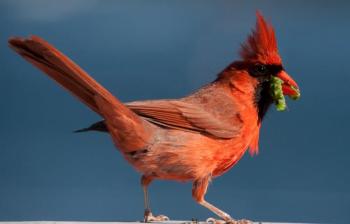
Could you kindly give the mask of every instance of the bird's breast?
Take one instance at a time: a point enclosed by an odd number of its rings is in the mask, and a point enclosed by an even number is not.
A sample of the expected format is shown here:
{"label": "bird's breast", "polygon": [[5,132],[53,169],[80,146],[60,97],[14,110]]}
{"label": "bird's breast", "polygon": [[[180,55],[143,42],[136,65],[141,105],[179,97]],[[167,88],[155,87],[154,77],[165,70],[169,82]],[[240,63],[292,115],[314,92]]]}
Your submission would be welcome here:
{"label": "bird's breast", "polygon": [[213,176],[219,176],[226,172],[236,164],[242,157],[252,143],[256,141],[256,137],[258,137],[260,125],[258,117],[258,112],[254,103],[251,99],[254,97],[250,94],[242,94],[236,98],[239,103],[240,107],[238,111],[238,114],[242,122],[242,127],[238,136],[232,139],[226,141],[222,141],[222,146],[219,150],[217,154],[217,166],[213,172]]}

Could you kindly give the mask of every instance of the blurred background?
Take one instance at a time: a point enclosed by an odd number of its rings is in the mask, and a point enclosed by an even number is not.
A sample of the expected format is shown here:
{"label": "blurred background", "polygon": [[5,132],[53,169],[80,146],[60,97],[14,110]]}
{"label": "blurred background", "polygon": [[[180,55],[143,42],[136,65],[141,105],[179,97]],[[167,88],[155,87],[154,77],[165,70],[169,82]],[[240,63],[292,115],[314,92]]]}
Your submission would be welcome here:
{"label": "blurred background", "polygon": [[[349,137],[350,115],[349,93],[350,77],[349,73],[350,5],[349,1],[189,1],[152,1],[42,0],[2,0],[0,4],[0,72],[1,97],[0,107],[0,220],[73,220],[102,221],[141,220],[143,215],[143,194],[139,182],[139,175],[124,161],[107,134],[96,133],[74,134],[73,130],[86,127],[100,118],[35,68],[11,51],[6,45],[9,36],[35,34],[44,38],[68,55],[100,82],[123,101],[162,98],[177,98],[185,95],[213,80],[222,69],[238,57],[237,50],[255,24],[255,10],[260,9],[265,17],[275,26],[279,47],[286,69],[299,84],[302,92],[301,100],[294,102],[288,101],[289,111],[281,113],[271,109],[264,121],[260,139],[260,155],[253,157],[247,155],[229,172],[213,181],[206,198],[236,218],[246,218],[262,221],[348,223],[350,218],[350,164]],[[156,181],[150,187],[151,203],[154,213],[167,215],[173,219],[187,220],[194,218],[203,220],[214,215],[191,199],[191,183]]]}

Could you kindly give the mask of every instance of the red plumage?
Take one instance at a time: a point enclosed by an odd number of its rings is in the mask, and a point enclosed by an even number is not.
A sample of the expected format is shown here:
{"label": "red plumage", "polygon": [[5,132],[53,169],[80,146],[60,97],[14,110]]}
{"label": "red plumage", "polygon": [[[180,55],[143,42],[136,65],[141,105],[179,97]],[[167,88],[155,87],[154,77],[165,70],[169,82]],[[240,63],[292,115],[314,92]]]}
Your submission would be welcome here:
{"label": "red plumage", "polygon": [[278,53],[277,42],[275,35],[274,28],[270,24],[266,22],[262,15],[257,11],[257,18],[256,27],[248,37],[246,41],[241,48],[240,54],[243,60],[248,61],[258,61],[266,63],[281,63],[281,59]]}

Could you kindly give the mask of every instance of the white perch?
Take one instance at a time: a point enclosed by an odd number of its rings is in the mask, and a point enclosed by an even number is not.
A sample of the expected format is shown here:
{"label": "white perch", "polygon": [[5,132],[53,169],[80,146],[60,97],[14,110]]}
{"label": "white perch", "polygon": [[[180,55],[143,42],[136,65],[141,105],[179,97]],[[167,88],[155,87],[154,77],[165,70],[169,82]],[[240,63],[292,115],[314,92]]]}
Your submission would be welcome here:
{"label": "white perch", "polygon": [[[127,221],[121,222],[96,222],[78,221],[11,221],[7,222],[0,222],[0,224],[142,224],[142,222],[125,222]],[[165,221],[161,222],[153,222],[151,223],[162,224],[206,224],[206,222],[202,221],[197,221],[199,222],[193,221]],[[305,223],[297,223],[277,222],[254,222],[254,224],[307,224]]]}

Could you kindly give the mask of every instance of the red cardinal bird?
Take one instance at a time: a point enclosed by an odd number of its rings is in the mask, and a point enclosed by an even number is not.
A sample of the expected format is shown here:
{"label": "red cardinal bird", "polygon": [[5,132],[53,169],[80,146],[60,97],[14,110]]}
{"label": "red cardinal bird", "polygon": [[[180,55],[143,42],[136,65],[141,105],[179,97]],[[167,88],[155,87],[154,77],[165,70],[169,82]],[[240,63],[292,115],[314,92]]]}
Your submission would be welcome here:
{"label": "red cardinal bird", "polygon": [[247,221],[236,221],[229,215],[205,200],[205,196],[209,182],[215,177],[220,176],[234,166],[248,149],[253,154],[258,152],[258,143],[260,126],[265,114],[270,106],[274,101],[271,80],[276,77],[282,82],[281,87],[284,95],[299,96],[299,90],[297,84],[284,70],[278,51],[273,27],[257,12],[257,22],[255,30],[249,35],[240,52],[241,60],[232,63],[217,76],[216,80],[185,97],[178,99],[153,100],[122,103],[106,89],[99,84],[70,59],[44,40],[36,36],[25,38],[16,37],[9,40],[10,47],[27,60],[48,75],[104,119],[81,131],[95,130],[108,132],[111,136],[114,143],[126,160],[137,170],[142,174],[141,183],[144,190],[145,208],[144,221],[156,221],[167,220],[166,216],[153,216],[150,209],[147,190],[150,183],[156,179],[161,179],[193,182],[192,194],[194,199],[201,205],[209,209],[221,218],[223,222],[238,223],[243,223]]}

